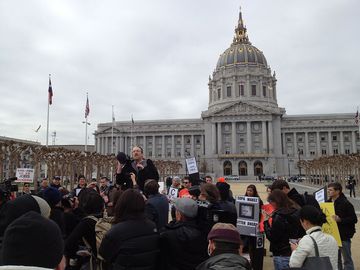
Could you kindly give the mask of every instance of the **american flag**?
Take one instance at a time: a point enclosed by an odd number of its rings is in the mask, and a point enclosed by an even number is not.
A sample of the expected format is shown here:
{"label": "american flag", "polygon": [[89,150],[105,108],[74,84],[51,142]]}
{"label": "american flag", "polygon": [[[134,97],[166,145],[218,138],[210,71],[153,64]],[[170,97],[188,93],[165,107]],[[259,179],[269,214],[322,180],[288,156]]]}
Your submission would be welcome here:
{"label": "american flag", "polygon": [[359,114],[358,109],[355,116],[355,124],[358,125],[359,125]]}
{"label": "american flag", "polygon": [[87,118],[89,114],[90,110],[88,96],[87,97],[85,111],[85,118]]}
{"label": "american flag", "polygon": [[50,106],[52,103],[53,92],[51,83],[51,79],[49,76],[49,81],[48,96],[48,102]]}
{"label": "american flag", "polygon": [[134,125],[133,115],[132,114],[131,119],[132,125]]}

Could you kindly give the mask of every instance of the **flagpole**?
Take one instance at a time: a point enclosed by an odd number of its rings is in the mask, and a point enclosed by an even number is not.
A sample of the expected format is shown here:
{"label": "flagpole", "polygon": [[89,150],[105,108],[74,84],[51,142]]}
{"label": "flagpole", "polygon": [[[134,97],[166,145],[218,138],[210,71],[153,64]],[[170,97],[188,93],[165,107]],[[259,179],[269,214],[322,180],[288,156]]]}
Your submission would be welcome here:
{"label": "flagpole", "polygon": [[358,138],[360,138],[360,130],[359,115],[359,106],[357,106],[357,118],[358,132]]}
{"label": "flagpole", "polygon": [[[48,100],[47,105],[48,103],[47,110],[47,124],[46,139],[46,147],[48,147],[48,143],[49,131],[49,111],[50,105],[49,92],[48,94]],[[50,83],[51,75],[51,74],[49,74],[49,81]]]}
{"label": "flagpole", "polygon": [[133,143],[133,127],[134,123],[133,119],[133,115],[131,115],[131,122],[132,120],[131,127],[131,146],[130,151],[132,151],[133,146],[134,148]]}
{"label": "flagpole", "polygon": [[111,141],[112,145],[111,149],[111,153],[114,153],[114,105],[112,105],[112,126]]}

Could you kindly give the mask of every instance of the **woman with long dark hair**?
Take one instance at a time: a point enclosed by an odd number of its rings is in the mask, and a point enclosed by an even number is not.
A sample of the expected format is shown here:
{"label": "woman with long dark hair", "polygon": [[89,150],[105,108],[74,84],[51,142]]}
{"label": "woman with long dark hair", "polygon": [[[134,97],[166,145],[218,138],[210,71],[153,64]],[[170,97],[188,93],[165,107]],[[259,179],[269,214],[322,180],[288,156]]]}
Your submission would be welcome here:
{"label": "woman with long dark hair", "polygon": [[338,246],[336,241],[333,236],[323,233],[321,228],[324,223],[326,223],[326,215],[319,210],[313,206],[308,205],[303,207],[300,211],[300,221],[302,226],[306,232],[306,235],[300,240],[298,244],[291,244],[291,248],[293,251],[290,258],[290,267],[302,267],[307,257],[315,257],[315,248],[312,237],[316,243],[318,247],[320,257],[329,257],[333,270],[337,270],[338,268],[337,261],[338,263]]}
{"label": "woman with long dark hair", "polygon": [[297,238],[299,230],[300,225],[297,214],[298,210],[294,208],[294,205],[289,199],[285,193],[279,190],[275,190],[271,192],[268,198],[269,203],[273,206],[275,210],[272,214],[272,223],[271,227],[267,219],[264,223],[265,227],[265,233],[267,238],[270,242],[270,250],[273,254],[274,266],[275,270],[281,270],[289,268],[289,261],[291,253],[291,250],[289,242],[291,238]]}
{"label": "woman with long dark hair", "polygon": [[111,269],[133,269],[150,270],[157,269],[157,265],[159,253],[159,236],[155,224],[146,218],[144,212],[145,206],[145,202],[141,193],[134,189],[128,189],[120,195],[115,207],[115,211],[114,224],[105,236],[99,248],[99,253],[109,265]]}

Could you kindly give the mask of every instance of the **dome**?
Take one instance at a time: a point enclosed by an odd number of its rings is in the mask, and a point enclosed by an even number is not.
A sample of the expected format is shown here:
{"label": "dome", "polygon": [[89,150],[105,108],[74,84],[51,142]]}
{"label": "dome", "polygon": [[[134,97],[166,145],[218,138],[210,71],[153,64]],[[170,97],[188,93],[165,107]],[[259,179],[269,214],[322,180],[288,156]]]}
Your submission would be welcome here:
{"label": "dome", "polygon": [[235,35],[232,43],[230,47],[225,52],[220,55],[216,68],[218,69],[230,65],[234,65],[238,64],[243,65],[259,65],[267,68],[267,62],[262,52],[251,44],[247,35],[247,30],[244,24],[241,11],[240,10],[238,24],[235,30]]}
{"label": "dome", "polygon": [[216,68],[226,67],[225,66],[238,64],[242,65],[247,64],[255,64],[262,66],[267,67],[267,63],[266,59],[261,51],[254,46],[249,43],[240,43],[236,44],[232,44],[226,51],[220,55]]}

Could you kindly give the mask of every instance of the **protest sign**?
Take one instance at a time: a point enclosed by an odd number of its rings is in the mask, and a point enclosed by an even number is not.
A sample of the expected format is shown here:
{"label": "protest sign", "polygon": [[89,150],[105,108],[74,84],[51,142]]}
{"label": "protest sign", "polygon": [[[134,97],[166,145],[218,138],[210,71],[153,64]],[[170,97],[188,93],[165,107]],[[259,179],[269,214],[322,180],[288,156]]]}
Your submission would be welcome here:
{"label": "protest sign", "polygon": [[315,198],[318,202],[319,203],[325,203],[327,199],[327,188],[326,186],[318,190],[313,193]]}
{"label": "protest sign", "polygon": [[158,182],[159,188],[158,190],[160,194],[164,191],[165,187],[164,182]]}
{"label": "protest sign", "polygon": [[189,174],[193,174],[198,173],[198,170],[195,157],[191,157],[193,158],[188,158],[186,159],[186,163],[188,171]]}
{"label": "protest sign", "polygon": [[20,182],[33,183],[34,175],[34,169],[26,168],[17,168],[16,170],[16,174],[17,180],[14,182]]}
{"label": "protest sign", "polygon": [[327,223],[324,223],[322,227],[323,232],[329,234],[333,236],[337,242],[339,247],[342,247],[342,244],[337,224],[333,217],[335,214],[334,203],[332,202],[328,202],[324,203],[320,203],[320,206],[324,214],[326,215]]}
{"label": "protest sign", "polygon": [[259,198],[255,197],[239,196],[236,199],[236,208],[238,213],[237,226],[242,235],[256,236],[259,222]]}
{"label": "protest sign", "polygon": [[171,201],[172,200],[176,199],[178,196],[178,189],[176,188],[171,187],[169,188],[168,197]]}

